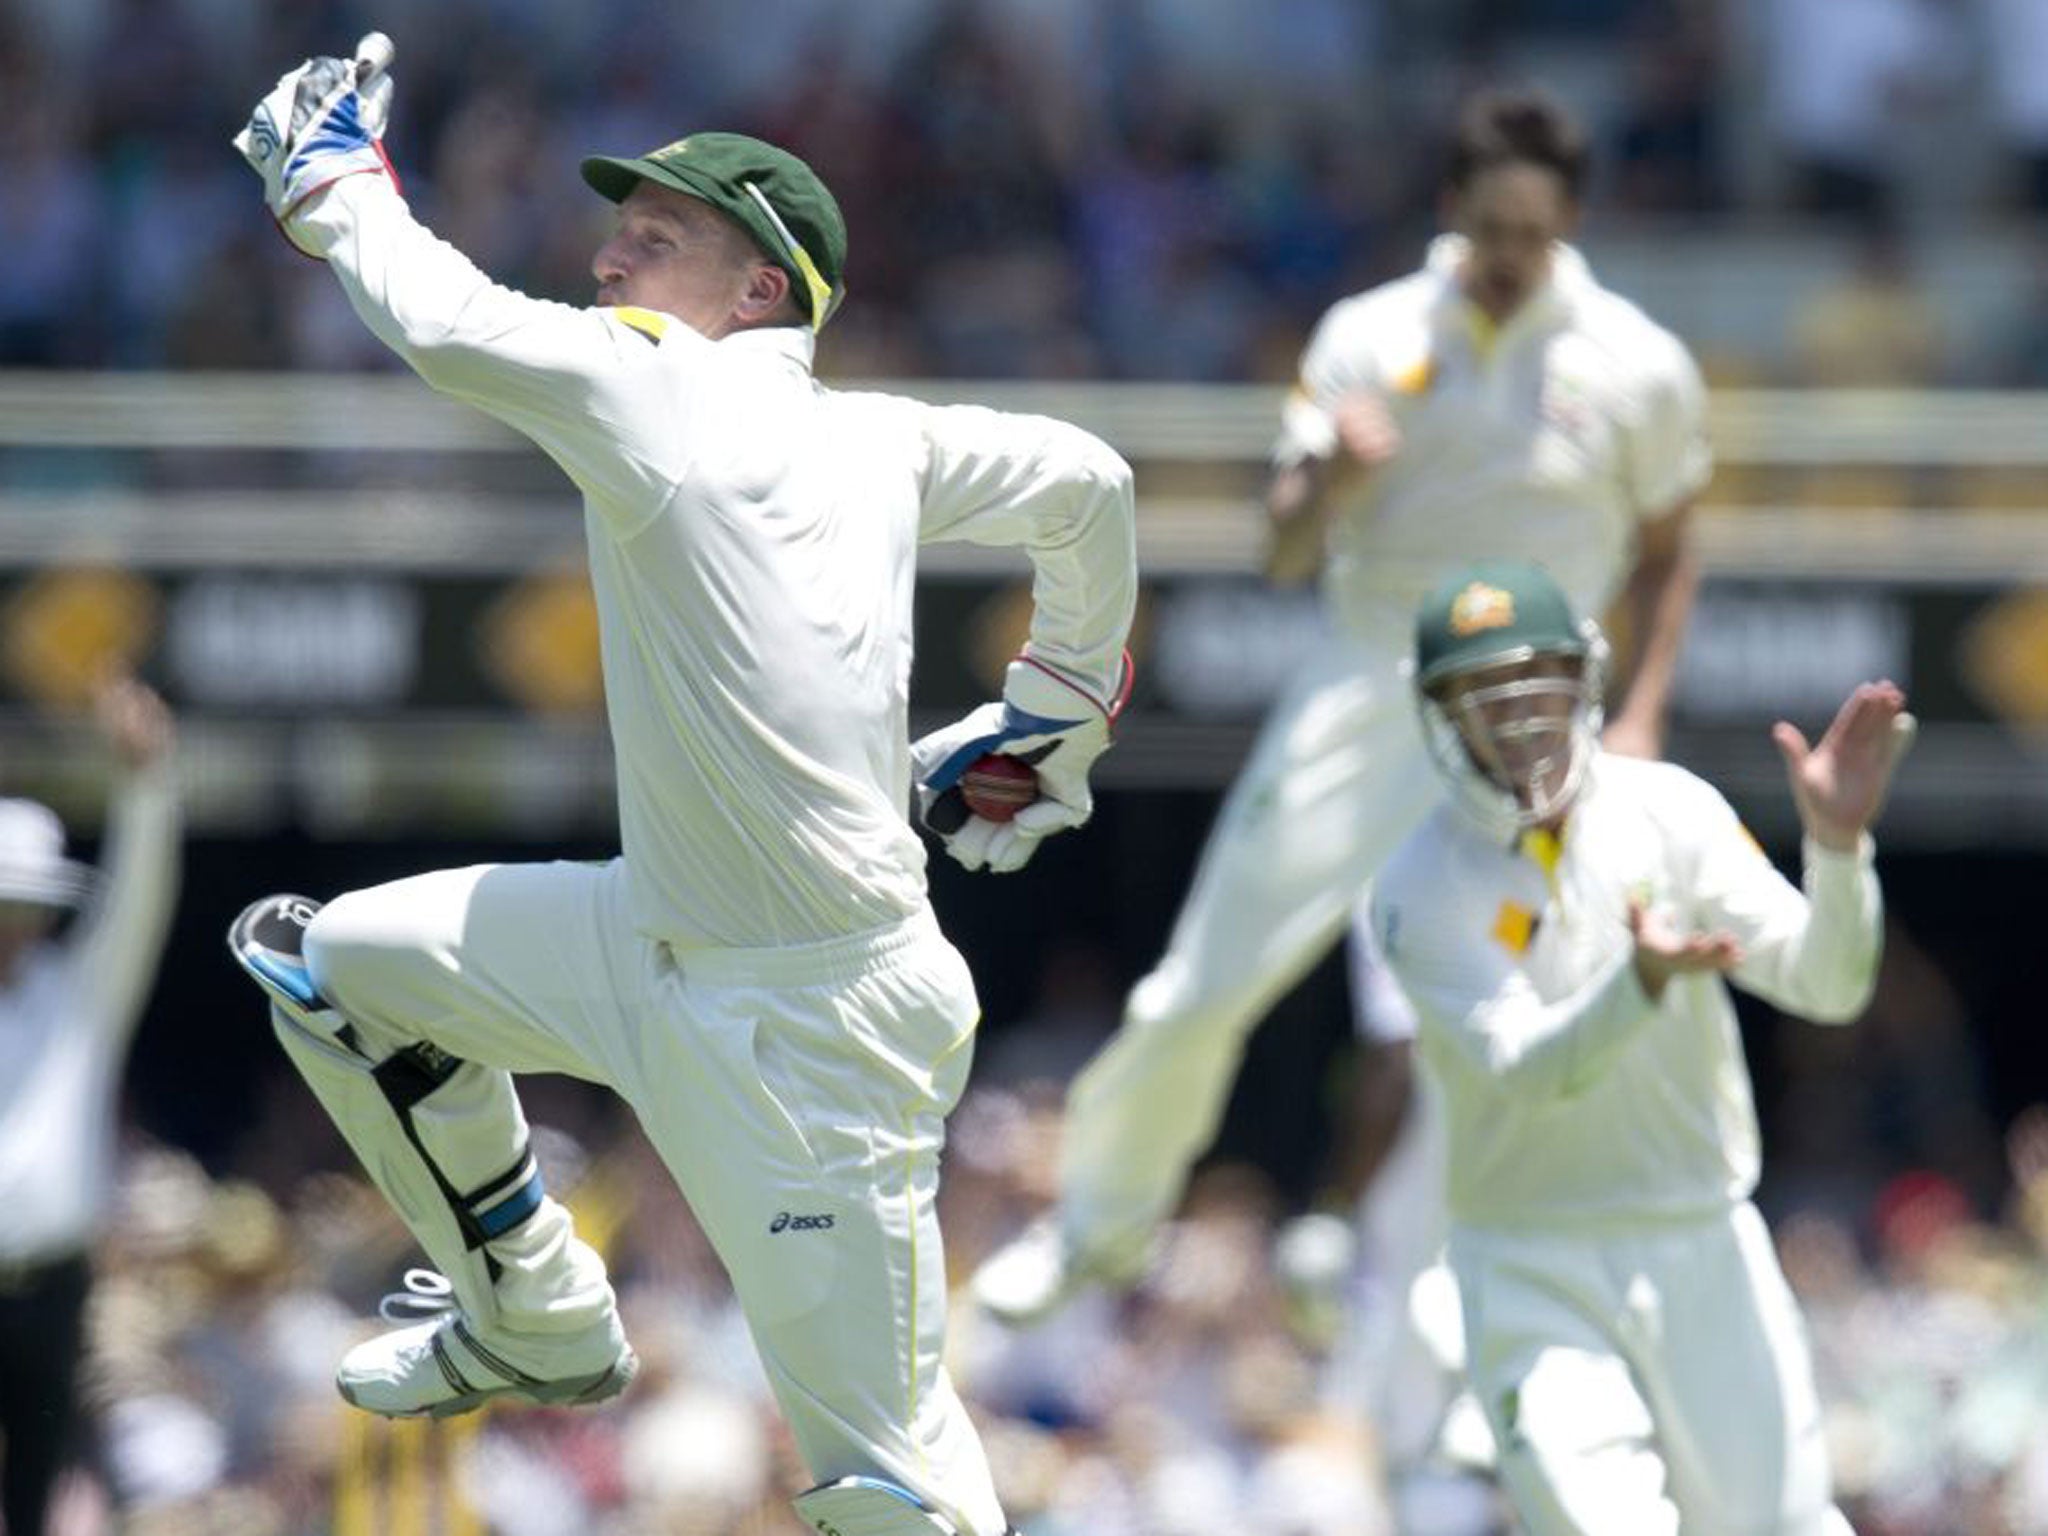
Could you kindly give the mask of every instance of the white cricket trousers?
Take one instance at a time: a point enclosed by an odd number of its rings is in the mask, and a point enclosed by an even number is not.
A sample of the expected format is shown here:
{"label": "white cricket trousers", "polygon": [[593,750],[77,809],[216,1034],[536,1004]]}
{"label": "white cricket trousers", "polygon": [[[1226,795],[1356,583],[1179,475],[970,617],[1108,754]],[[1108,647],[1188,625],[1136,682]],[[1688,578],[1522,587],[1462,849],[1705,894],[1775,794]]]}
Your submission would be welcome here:
{"label": "white cricket trousers", "polygon": [[1439,795],[1402,665],[1412,647],[1409,615],[1373,635],[1329,633],[1267,721],[1217,817],[1163,958],[1129,995],[1121,1028],[1077,1076],[1068,1093],[1062,1146],[1061,1223],[1069,1246],[1111,1271],[1131,1269],[1180,1196],[1190,1166],[1214,1139],[1249,1034],[1269,1010],[1334,945],[1369,879]]}
{"label": "white cricket trousers", "polygon": [[1469,1378],[1499,1442],[1502,1482],[1529,1536],[1849,1536],[1849,1524],[1832,1505],[1831,1475],[1804,1326],[1760,1215],[1746,1202],[1722,1216],[1595,1238],[1454,1227],[1449,1248],[1465,1311]]}
{"label": "white cricket trousers", "polygon": [[[609,1085],[630,1104],[728,1270],[770,1382],[812,1476],[820,1483],[859,1473],[911,1489],[972,1536],[1001,1536],[1005,1527],[981,1446],[941,1362],[948,1294],[935,1206],[944,1118],[964,1087],[979,1008],[967,966],[928,913],[877,933],[809,945],[673,953],[634,932],[626,910],[624,863],[481,866],[427,874],[337,898],[308,931],[308,959],[328,1001],[379,1034],[424,1039],[450,1054],[501,1072],[555,1072]],[[503,1128],[508,1160],[524,1134],[509,1093],[478,1099],[514,1107]]]}

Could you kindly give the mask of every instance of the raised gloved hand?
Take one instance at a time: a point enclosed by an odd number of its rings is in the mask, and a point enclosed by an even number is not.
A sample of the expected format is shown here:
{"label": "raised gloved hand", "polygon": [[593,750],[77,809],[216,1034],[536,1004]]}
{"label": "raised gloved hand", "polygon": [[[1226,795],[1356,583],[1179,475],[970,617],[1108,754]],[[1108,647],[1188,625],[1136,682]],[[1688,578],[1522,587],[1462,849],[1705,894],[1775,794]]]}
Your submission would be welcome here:
{"label": "raised gloved hand", "polygon": [[[1093,809],[1088,774],[1093,761],[1111,745],[1114,724],[1129,695],[1132,671],[1126,655],[1115,696],[1102,701],[1059,672],[1025,655],[1008,664],[1002,701],[981,706],[962,719],[920,738],[911,748],[921,819],[941,839],[950,856],[969,870],[1014,871],[1028,862],[1045,836],[1086,822]],[[1039,797],[1006,822],[994,822],[969,812],[959,788],[960,777],[975,760],[990,751],[1015,756],[1035,768]]]}
{"label": "raised gloved hand", "polygon": [[266,203],[289,237],[289,217],[310,195],[344,176],[372,172],[394,176],[381,141],[388,120],[392,88],[386,67],[393,53],[389,39],[374,31],[363,38],[352,61],[328,57],[312,58],[285,74],[256,107],[247,123],[232,142],[262,178]]}

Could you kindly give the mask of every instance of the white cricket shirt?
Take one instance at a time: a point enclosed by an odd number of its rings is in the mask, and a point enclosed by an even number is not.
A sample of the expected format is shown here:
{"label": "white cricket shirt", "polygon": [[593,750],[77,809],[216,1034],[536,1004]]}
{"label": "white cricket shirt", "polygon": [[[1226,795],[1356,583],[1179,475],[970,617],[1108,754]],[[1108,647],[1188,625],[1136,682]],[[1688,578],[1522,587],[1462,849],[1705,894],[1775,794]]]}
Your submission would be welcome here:
{"label": "white cricket shirt", "polygon": [[1637,981],[1626,914],[1635,894],[1687,931],[1730,930],[1745,952],[1733,981],[1790,1013],[1830,1023],[1851,1019],[1868,1001],[1879,957],[1881,906],[1868,838],[1853,856],[1805,844],[1804,895],[1777,872],[1715,789],[1678,766],[1597,754],[1550,873],[1533,854],[1495,844],[1449,804],[1440,805],[1394,855],[1374,891],[1374,923],[1383,951],[1419,1017],[1419,1050],[1444,1092],[1450,1137],[1449,1206],[1455,1222],[1564,1232],[1722,1213],[1753,1192],[1759,1168],[1758,1129],[1732,1001],[1720,976],[1675,976],[1653,1004]]}
{"label": "white cricket shirt", "polygon": [[1576,249],[1557,247],[1551,280],[1497,328],[1461,293],[1454,276],[1468,246],[1460,236],[1435,239],[1421,271],[1336,303],[1321,320],[1303,356],[1300,381],[1284,412],[1276,463],[1329,455],[1337,442],[1330,411],[1346,395],[1367,390],[1383,399],[1402,437],[1399,451],[1334,512],[1323,579],[1332,612],[1368,634],[1409,625],[1416,605],[1453,567],[1478,555],[1536,561],[1554,574],[1578,613],[1604,613],[1632,563],[1638,524],[1670,512],[1696,494],[1710,476],[1702,381],[1684,345],[1630,302],[1600,287]]}
{"label": "white cricket shirt", "polygon": [[127,1047],[146,1003],[168,933],[178,882],[181,822],[170,764],[160,764],[126,779],[110,808],[106,851],[93,894],[66,931],[26,954],[12,984],[0,989],[0,1266],[60,1260],[83,1251],[96,1236],[112,1184],[119,1084]]}
{"label": "white cricket shirt", "polygon": [[492,284],[468,259],[417,223],[385,177],[353,176],[336,183],[294,222],[294,234],[326,257],[364,321],[433,387],[502,419],[549,453],[582,492],[618,786],[621,837],[638,930],[677,949],[804,943],[869,932],[924,909],[924,848],[908,823],[907,708],[916,545],[935,538],[1024,547],[1036,568],[1030,651],[1105,699],[1116,679],[1137,590],[1129,467],[1095,437],[1049,419],[828,390],[811,376],[812,333],[791,327],[752,331],[712,342],[671,316],[543,302]]}

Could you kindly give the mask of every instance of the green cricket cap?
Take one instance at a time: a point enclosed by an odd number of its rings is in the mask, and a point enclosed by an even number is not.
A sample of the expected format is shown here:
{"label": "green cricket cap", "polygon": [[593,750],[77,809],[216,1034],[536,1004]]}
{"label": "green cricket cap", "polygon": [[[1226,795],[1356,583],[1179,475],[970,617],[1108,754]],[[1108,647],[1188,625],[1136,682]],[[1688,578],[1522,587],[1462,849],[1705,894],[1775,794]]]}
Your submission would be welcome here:
{"label": "green cricket cap", "polygon": [[580,163],[585,183],[612,202],[621,202],[643,180],[701,199],[730,216],[753,237],[764,253],[790,276],[798,302],[816,330],[822,328],[843,297],[846,232],[842,213],[827,187],[804,161],[777,146],[743,134],[701,131],[634,158],[590,157]]}
{"label": "green cricket cap", "polygon": [[1589,646],[1564,593],[1540,566],[1528,562],[1488,561],[1461,566],[1429,593],[1418,610],[1415,634],[1416,685],[1426,691],[1448,676],[1537,654],[1585,655]]}

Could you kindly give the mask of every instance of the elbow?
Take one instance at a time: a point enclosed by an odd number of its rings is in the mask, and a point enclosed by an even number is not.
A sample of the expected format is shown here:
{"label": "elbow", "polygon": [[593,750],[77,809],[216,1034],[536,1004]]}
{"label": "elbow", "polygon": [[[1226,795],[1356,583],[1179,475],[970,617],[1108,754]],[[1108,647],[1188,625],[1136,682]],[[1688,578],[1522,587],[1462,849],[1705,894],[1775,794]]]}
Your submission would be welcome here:
{"label": "elbow", "polygon": [[1070,482],[1083,492],[1084,502],[1092,507],[1121,509],[1126,518],[1131,517],[1134,504],[1134,474],[1128,462],[1105,442],[1090,433],[1066,423],[1057,423],[1058,428],[1067,440],[1064,447]]}
{"label": "elbow", "polygon": [[1797,988],[1779,1004],[1787,1012],[1817,1024],[1835,1026],[1853,1023],[1863,1015],[1873,999],[1877,984],[1877,968],[1874,955],[1869,963],[1831,975],[1811,978],[1806,985]]}
{"label": "elbow", "polygon": [[1851,1024],[1858,1020],[1869,1007],[1875,992],[1875,979],[1870,977],[1853,986],[1811,999],[1802,1011],[1805,1017],[1817,1024],[1835,1026]]}
{"label": "elbow", "polygon": [[1814,1022],[1825,1025],[1847,1025],[1859,1020],[1870,1006],[1878,986],[1881,950],[1873,943],[1858,959],[1828,978],[1828,983],[1820,988],[1809,1016]]}
{"label": "elbow", "polygon": [[1135,478],[1131,466],[1121,455],[1098,441],[1094,443],[1085,463],[1084,473],[1097,501],[1114,507],[1122,520],[1135,527]]}

